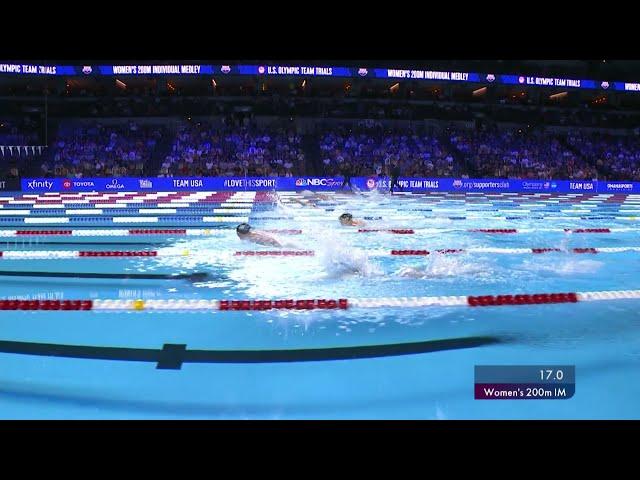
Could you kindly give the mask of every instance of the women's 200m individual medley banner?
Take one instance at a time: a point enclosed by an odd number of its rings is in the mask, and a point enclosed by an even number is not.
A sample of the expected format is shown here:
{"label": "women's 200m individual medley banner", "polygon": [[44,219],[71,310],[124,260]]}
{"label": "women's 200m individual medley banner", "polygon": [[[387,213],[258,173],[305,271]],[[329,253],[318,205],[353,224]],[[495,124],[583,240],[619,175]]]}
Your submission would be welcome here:
{"label": "women's 200m individual medley banner", "polygon": [[[22,192],[76,192],[99,191],[105,192],[132,191],[239,191],[247,190],[268,191],[291,191],[295,190],[334,191],[342,189],[343,177],[173,177],[171,178],[85,178],[77,179],[45,178],[33,178],[21,179]],[[439,191],[539,193],[604,193],[617,194],[640,193],[640,182],[605,181],[492,179],[434,178],[400,178],[399,183],[402,190],[412,192]],[[354,177],[350,180],[353,187],[363,191],[388,190],[390,185],[389,177]]]}

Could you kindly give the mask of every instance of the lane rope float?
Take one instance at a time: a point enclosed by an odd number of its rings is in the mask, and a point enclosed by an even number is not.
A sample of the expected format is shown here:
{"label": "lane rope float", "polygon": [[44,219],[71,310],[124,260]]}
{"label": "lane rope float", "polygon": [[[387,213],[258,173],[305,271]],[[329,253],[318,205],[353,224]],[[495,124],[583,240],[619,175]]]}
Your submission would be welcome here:
{"label": "lane rope float", "polygon": [[318,299],[293,299],[271,300],[254,299],[248,300],[165,299],[135,300],[114,299],[56,300],[0,300],[0,310],[47,311],[178,311],[250,311],[283,310],[344,310],[354,308],[415,308],[432,306],[453,307],[462,307],[515,306],[621,300],[640,299],[640,290],[616,290],[610,291],[541,293],[533,294],[515,294],[448,296],[401,297]]}

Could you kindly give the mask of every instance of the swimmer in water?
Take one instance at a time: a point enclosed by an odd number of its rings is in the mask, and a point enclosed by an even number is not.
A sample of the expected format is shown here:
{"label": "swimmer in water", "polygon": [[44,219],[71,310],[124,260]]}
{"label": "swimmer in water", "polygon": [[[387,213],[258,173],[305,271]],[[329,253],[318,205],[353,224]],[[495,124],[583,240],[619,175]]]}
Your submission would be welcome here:
{"label": "swimmer in water", "polygon": [[302,192],[302,195],[306,198],[302,199],[293,198],[289,201],[299,204],[303,206],[310,206],[314,208],[321,208],[317,204],[318,201],[328,201],[332,199],[328,196],[311,192]]}
{"label": "swimmer in water", "polygon": [[364,221],[360,220],[353,219],[353,218],[352,214],[348,213],[343,213],[339,218],[340,224],[343,226],[365,226],[366,224]]}
{"label": "swimmer in water", "polygon": [[248,241],[261,245],[279,247],[283,247],[283,245],[276,239],[270,235],[264,232],[253,230],[251,226],[247,223],[243,223],[237,226],[236,231],[238,236],[241,240]]}
{"label": "swimmer in water", "polygon": [[304,207],[310,206],[314,208],[318,208],[316,204],[309,200],[305,200],[294,198],[290,200],[290,203],[295,203],[300,205]]}

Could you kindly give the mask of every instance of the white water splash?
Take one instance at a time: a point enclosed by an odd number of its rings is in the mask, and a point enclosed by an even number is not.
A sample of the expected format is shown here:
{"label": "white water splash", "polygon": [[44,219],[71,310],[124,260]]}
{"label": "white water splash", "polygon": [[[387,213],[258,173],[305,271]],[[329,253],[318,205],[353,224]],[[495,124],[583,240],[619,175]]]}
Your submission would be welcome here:
{"label": "white water splash", "polygon": [[578,274],[589,274],[597,272],[604,264],[603,262],[594,260],[585,259],[581,260],[567,259],[542,260],[539,259],[535,260],[526,260],[521,264],[522,269],[533,272],[559,275],[562,276],[572,276]]}
{"label": "white water splash", "polygon": [[403,267],[396,271],[395,275],[412,278],[443,278],[473,275],[477,277],[484,277],[493,275],[491,267],[486,263],[464,256],[435,255],[424,264],[418,267]]}
{"label": "white water splash", "polygon": [[328,230],[325,234],[316,251],[321,267],[331,276],[341,276],[347,274],[358,274],[364,276],[370,276],[379,275],[383,273],[379,266],[372,262],[365,251],[358,249],[344,243],[341,239]]}

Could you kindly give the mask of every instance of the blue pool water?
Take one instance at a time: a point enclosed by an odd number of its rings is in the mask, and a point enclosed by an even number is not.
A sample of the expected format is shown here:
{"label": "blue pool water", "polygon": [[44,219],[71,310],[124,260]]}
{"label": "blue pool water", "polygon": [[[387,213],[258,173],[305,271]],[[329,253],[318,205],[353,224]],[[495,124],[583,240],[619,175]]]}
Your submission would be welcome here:
{"label": "blue pool water", "polygon": [[[157,350],[168,344],[186,345],[187,350],[244,351],[297,350],[391,344],[479,336],[496,338],[499,343],[471,348],[383,357],[272,363],[183,363],[179,369],[158,369],[154,362],[35,355],[25,351],[0,353],[0,418],[40,419],[221,418],[246,419],[640,419],[640,328],[639,299],[559,304],[488,307],[352,308],[345,310],[239,312],[61,311],[0,311],[0,341],[29,343]],[[590,195],[403,195],[279,194],[269,202],[250,203],[249,221],[259,229],[300,229],[303,233],[276,235],[290,244],[287,249],[314,250],[315,256],[285,257],[236,256],[235,251],[274,249],[242,243],[235,234],[232,222],[181,224],[180,228],[209,230],[203,235],[80,236],[15,238],[10,235],[29,214],[10,215],[17,223],[2,225],[1,251],[155,250],[160,256],[149,258],[0,259],[1,272],[63,272],[151,274],[206,273],[209,277],[192,280],[64,278],[45,276],[0,276],[1,299],[197,299],[380,298],[631,290],[640,289],[640,251],[573,254],[572,248],[640,247],[640,227],[635,216],[640,201],[633,196]],[[474,365],[514,365],[519,364],[576,365],[576,394],[569,400],[523,400],[474,401]],[[337,217],[346,210],[367,221],[366,229],[414,228],[415,234],[363,233],[339,225]],[[447,255],[389,256],[391,249],[472,249],[497,248],[502,253],[462,253]],[[102,229],[157,228],[161,225],[114,225],[88,219],[85,226]],[[539,254],[507,252],[519,248],[558,248],[562,251]],[[194,203],[184,209],[211,216],[213,206]],[[562,229],[611,228],[611,233],[567,233]],[[517,234],[488,234],[469,230],[517,228]],[[76,226],[38,224],[28,229],[80,228]],[[126,207],[118,216],[130,214]]]}

